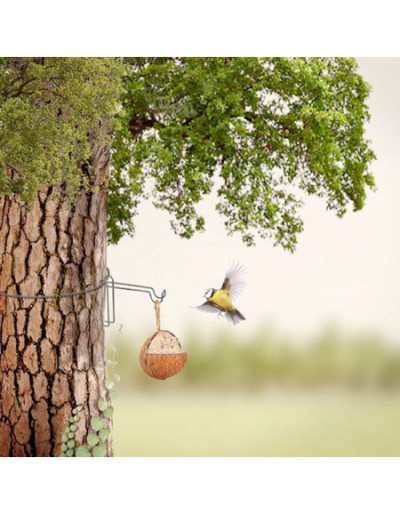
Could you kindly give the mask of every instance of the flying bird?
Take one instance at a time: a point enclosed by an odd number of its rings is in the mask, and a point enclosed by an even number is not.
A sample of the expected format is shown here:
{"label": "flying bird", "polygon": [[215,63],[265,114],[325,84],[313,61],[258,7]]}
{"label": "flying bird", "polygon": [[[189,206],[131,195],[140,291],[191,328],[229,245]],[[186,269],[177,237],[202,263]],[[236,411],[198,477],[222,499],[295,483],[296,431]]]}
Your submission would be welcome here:
{"label": "flying bird", "polygon": [[234,325],[246,319],[241,313],[233,304],[233,302],[241,292],[245,285],[243,277],[244,269],[241,265],[235,265],[226,273],[221,289],[208,288],[204,295],[207,300],[208,301],[196,307],[200,310],[220,315],[225,315],[228,321],[232,322]]}

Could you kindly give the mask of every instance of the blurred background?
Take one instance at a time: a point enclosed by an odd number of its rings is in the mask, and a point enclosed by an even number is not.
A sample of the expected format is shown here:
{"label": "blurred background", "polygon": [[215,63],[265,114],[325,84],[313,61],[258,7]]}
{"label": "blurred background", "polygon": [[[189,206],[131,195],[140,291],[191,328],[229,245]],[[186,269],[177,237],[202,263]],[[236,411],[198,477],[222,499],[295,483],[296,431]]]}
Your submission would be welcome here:
{"label": "blurred background", "polygon": [[[188,363],[180,374],[165,381],[156,381],[146,376],[137,364],[140,346],[155,329],[153,306],[146,295],[121,291],[116,294],[117,323],[106,331],[109,362],[109,381],[114,383],[114,450],[118,456],[400,456],[400,284],[398,268],[400,249],[398,232],[400,175],[398,171],[400,131],[400,59],[366,59],[359,59],[361,73],[373,88],[370,98],[371,121],[366,132],[378,157],[372,166],[379,189],[370,195],[363,210],[338,219],[317,199],[305,198],[303,213],[305,228],[294,255],[273,247],[270,240],[259,240],[254,248],[246,248],[238,237],[227,237],[222,221],[214,210],[214,199],[211,195],[199,207],[206,219],[206,231],[189,241],[181,240],[170,231],[168,216],[145,201],[136,220],[136,235],[109,249],[108,263],[115,280],[152,285],[156,290],[167,289],[167,296],[161,307],[161,326],[175,333],[188,353]],[[224,320],[191,308],[203,301],[202,295],[208,287],[220,287],[225,272],[235,260],[246,266],[248,286],[236,304],[247,320],[233,328]]]}

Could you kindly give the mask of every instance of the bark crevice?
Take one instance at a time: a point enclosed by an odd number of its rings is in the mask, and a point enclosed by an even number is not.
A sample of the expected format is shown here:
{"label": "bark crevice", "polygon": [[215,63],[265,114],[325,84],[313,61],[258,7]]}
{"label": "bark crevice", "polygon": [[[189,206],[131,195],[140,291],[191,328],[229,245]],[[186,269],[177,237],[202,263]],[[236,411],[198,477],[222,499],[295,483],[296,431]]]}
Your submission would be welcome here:
{"label": "bark crevice", "polygon": [[[73,408],[80,404],[82,417],[77,434],[80,443],[86,436],[90,416],[98,414],[97,404],[100,397],[106,398],[103,311],[104,293],[102,289],[90,294],[51,300],[6,298],[6,311],[0,314],[0,456],[55,456],[60,453],[61,436]],[[106,192],[82,192],[71,202],[60,188],[48,187],[39,191],[32,204],[26,206],[17,196],[0,198],[0,290],[9,293],[31,295],[71,292],[98,285],[105,276],[106,262]],[[100,151],[94,173],[98,185],[107,180],[107,160]]]}

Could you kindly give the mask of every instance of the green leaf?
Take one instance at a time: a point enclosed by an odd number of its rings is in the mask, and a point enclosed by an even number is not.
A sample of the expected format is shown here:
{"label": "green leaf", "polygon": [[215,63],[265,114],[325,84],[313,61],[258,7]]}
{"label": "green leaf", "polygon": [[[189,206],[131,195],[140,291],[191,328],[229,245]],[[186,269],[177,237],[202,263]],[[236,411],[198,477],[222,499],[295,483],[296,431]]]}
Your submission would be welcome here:
{"label": "green leaf", "polygon": [[105,444],[101,444],[93,448],[93,456],[96,457],[106,457],[107,453],[107,449]]}
{"label": "green leaf", "polygon": [[67,447],[70,448],[74,448],[75,446],[75,441],[72,439],[67,442]]}
{"label": "green leaf", "polygon": [[88,448],[84,445],[77,448],[75,454],[76,457],[91,457],[91,454]]}
{"label": "green leaf", "polygon": [[102,442],[105,442],[107,440],[111,433],[111,430],[108,428],[104,428],[106,429],[102,429],[99,433],[99,437]]}
{"label": "green leaf", "polygon": [[102,399],[101,398],[98,402],[98,409],[102,412],[106,410],[108,406],[108,402],[106,400]]}
{"label": "green leaf", "polygon": [[87,444],[91,447],[92,447],[98,444],[99,440],[99,439],[95,432],[89,432],[88,436],[87,437]]}
{"label": "green leaf", "polygon": [[112,407],[108,407],[108,408],[104,410],[103,414],[106,418],[111,419],[112,419],[113,415],[113,409]]}
{"label": "green leaf", "polygon": [[71,457],[75,454],[74,453],[73,449],[68,449],[65,453],[65,454],[67,457]]}
{"label": "green leaf", "polygon": [[72,432],[76,432],[78,427],[77,428],[77,424],[76,423],[72,423],[70,426],[70,431]]}
{"label": "green leaf", "polygon": [[104,426],[104,421],[99,417],[96,416],[92,417],[90,421],[90,425],[93,430],[97,432],[101,430]]}

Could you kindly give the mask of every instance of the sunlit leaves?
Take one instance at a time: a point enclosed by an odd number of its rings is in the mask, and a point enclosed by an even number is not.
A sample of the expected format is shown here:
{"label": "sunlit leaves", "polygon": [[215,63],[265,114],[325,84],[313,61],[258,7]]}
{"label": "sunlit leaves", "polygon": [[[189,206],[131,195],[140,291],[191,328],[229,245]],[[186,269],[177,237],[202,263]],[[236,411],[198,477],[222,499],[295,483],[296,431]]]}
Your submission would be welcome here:
{"label": "sunlit leaves", "polygon": [[20,193],[26,201],[43,185],[62,185],[72,194],[80,188],[90,186],[90,175],[83,170],[90,159],[92,148],[90,138],[108,137],[100,127],[116,113],[120,92],[120,81],[123,70],[118,60],[95,58],[48,58],[44,59],[22,58],[6,58],[0,65],[0,194]]}
{"label": "sunlit leaves", "polygon": [[[303,226],[299,213],[303,198],[302,191],[325,199],[327,207],[342,216],[350,205],[356,210],[363,207],[367,189],[374,186],[373,176],[369,173],[369,163],[375,157],[364,136],[364,128],[369,116],[366,103],[369,87],[359,74],[354,60],[341,58],[169,58],[136,59],[126,60],[125,93],[122,98],[123,106],[114,140],[114,164],[117,178],[112,184],[111,203],[117,216],[112,216],[111,239],[115,240],[124,233],[133,231],[132,215],[136,213],[139,200],[148,190],[156,206],[169,212],[173,229],[182,237],[191,237],[195,231],[202,230],[205,222],[195,209],[199,201],[215,187],[218,195],[217,209],[224,217],[228,233],[240,233],[245,243],[253,245],[256,236],[270,237],[286,249],[293,250]],[[128,198],[122,205],[117,198]]]}

